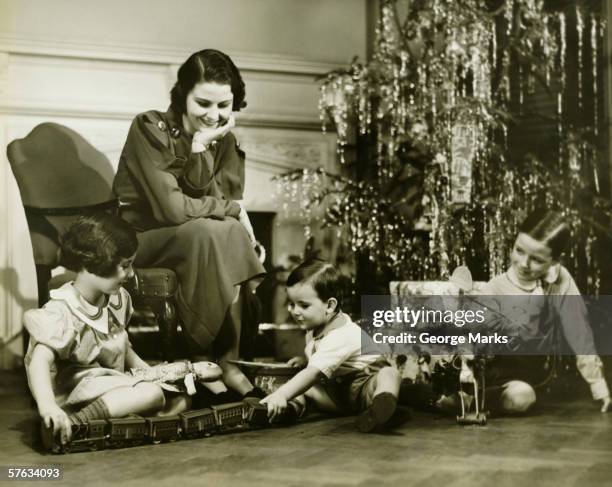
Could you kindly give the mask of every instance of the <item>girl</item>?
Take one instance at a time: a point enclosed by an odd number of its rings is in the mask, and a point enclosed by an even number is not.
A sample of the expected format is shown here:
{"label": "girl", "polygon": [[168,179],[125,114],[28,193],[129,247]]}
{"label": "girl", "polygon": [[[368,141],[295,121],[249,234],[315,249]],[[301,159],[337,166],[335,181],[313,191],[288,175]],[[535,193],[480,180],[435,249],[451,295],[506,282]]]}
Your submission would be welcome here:
{"label": "girl", "polygon": [[239,71],[228,55],[208,48],[192,54],[179,69],[177,81],[171,92],[171,104],[166,112],[150,111],[137,115],[132,124],[123,149],[113,187],[122,203],[122,216],[137,230],[140,249],[135,262],[137,266],[171,268],[176,272],[179,283],[177,303],[183,329],[196,355],[215,353],[224,372],[223,382],[242,395],[262,395],[230,360],[237,359],[243,318],[241,314],[243,301],[250,299],[254,284],[265,273],[254,249],[256,242],[249,219],[241,203],[244,189],[245,156],[231,131],[235,124],[233,113],[245,108],[245,86]]}
{"label": "girl", "polygon": [[138,244],[135,233],[128,224],[117,217],[105,215],[81,217],[62,235],[60,264],[76,273],[76,279],[51,292],[51,300],[41,309],[27,311],[24,316],[24,324],[31,336],[25,360],[28,381],[45,428],[53,428],[54,435],[59,435],[62,445],[70,440],[72,424],[84,423],[91,419],[121,417],[131,414],[175,414],[189,408],[187,396],[175,396],[167,402],[161,387],[140,380],[124,373],[131,368],[146,368],[150,367],[131,348],[126,329],[132,310],[130,296],[121,285],[133,276],[132,264]]}
{"label": "girl", "polygon": [[[548,301],[552,306],[552,316],[560,326],[567,343],[576,355],[577,367],[584,380],[589,384],[593,398],[601,402],[601,411],[606,412],[610,406],[610,394],[603,372],[602,362],[596,351],[585,305],[576,284],[566,268],[558,262],[569,240],[569,229],[562,216],[554,211],[541,212],[535,211],[521,224],[512,252],[508,271],[490,280],[481,293],[494,296],[508,295],[529,296],[534,304],[546,302],[535,297],[544,295],[549,296]],[[525,381],[513,380],[501,386],[498,397],[493,398],[503,412],[513,413],[526,411],[534,405],[536,397],[534,387]],[[527,322],[522,325],[521,336],[530,337],[551,338],[554,327],[543,333],[541,326],[543,307],[538,314],[532,307],[527,315]],[[517,365],[516,357],[501,357],[502,361],[514,361]],[[501,299],[502,312],[505,305],[514,303],[506,303]],[[509,311],[509,315],[517,316],[515,311]],[[517,374],[517,369],[506,372]]]}

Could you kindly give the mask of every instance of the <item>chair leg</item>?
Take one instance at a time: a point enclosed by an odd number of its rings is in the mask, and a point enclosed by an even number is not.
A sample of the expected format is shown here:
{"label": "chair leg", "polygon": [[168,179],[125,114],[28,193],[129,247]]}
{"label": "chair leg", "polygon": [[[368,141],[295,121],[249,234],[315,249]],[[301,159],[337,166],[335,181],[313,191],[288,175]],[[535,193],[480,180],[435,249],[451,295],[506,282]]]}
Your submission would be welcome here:
{"label": "chair leg", "polygon": [[36,272],[38,292],[38,304],[40,308],[50,299],[48,286],[51,278],[51,271],[52,267],[48,265],[36,265]]}
{"label": "chair leg", "polygon": [[169,362],[173,361],[176,355],[176,340],[178,321],[178,317],[175,304],[173,298],[168,298],[161,301],[160,305],[155,307],[154,311],[159,328],[162,355],[163,359]]}
{"label": "chair leg", "polygon": [[[36,272],[38,295],[38,306],[41,307],[48,302],[50,297],[49,294],[48,284],[51,278],[51,272],[52,266],[46,265],[40,265],[38,264],[35,266]],[[24,327],[22,331],[23,355],[25,357],[29,343],[29,333]]]}

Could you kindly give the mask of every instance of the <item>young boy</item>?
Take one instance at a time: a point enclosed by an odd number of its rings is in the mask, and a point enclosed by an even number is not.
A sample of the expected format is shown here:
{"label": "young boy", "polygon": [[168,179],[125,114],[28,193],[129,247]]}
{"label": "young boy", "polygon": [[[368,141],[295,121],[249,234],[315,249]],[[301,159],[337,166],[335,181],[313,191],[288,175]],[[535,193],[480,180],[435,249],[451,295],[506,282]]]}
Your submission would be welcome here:
{"label": "young boy", "polygon": [[[267,405],[270,420],[292,420],[304,414],[307,398],[320,410],[336,413],[358,413],[357,426],[361,432],[370,432],[381,429],[389,420],[395,412],[401,379],[399,372],[380,354],[362,354],[362,336],[368,336],[340,310],[342,277],[332,265],[321,260],[315,259],[303,263],[290,274],[287,283],[287,292],[290,304],[288,309],[296,321],[307,329],[305,354],[308,361],[307,366],[277,390],[260,402]],[[299,366],[299,360],[293,359],[289,362]]]}

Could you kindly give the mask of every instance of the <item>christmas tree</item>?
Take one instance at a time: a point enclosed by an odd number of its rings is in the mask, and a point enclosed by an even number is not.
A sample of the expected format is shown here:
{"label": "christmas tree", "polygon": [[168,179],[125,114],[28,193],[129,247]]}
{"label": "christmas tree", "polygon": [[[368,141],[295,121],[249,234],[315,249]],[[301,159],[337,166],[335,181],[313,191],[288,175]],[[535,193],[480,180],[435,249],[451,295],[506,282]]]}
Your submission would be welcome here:
{"label": "christmas tree", "polygon": [[476,278],[485,279],[505,271],[518,224],[531,209],[544,206],[564,212],[571,224],[573,243],[565,262],[586,292],[599,292],[602,267],[609,259],[601,250],[609,241],[610,206],[605,162],[602,156],[602,42],[605,26],[599,14],[599,2],[547,2],[536,0],[382,0],[373,55],[367,64],[354,59],[349,68],[329,73],[322,82],[320,108],[324,127],[331,122],[337,133],[340,173],[302,170],[286,174],[279,180],[286,200],[296,203],[309,226],[333,226],[352,249],[362,275],[376,273],[383,285],[391,279],[445,279],[457,265],[468,264]]}

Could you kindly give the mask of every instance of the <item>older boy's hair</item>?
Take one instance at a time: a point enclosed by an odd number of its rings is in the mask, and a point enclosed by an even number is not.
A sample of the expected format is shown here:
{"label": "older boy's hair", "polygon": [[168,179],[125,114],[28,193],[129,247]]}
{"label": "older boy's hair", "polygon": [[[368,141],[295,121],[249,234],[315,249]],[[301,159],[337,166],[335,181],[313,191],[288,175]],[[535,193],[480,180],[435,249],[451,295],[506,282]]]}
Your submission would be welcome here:
{"label": "older boy's hair", "polygon": [[333,265],[321,259],[313,258],[302,263],[291,272],[287,280],[287,286],[290,287],[299,283],[303,284],[307,283],[311,285],[321,300],[326,301],[331,298],[335,298],[338,303],[336,310],[341,309],[342,297],[345,295],[347,278],[340,273]]}
{"label": "older boy's hair", "polygon": [[138,245],[136,234],[130,225],[119,217],[103,213],[95,215],[79,217],[66,231],[60,238],[60,265],[74,271],[79,272],[84,269],[93,274],[103,277],[108,277],[114,274],[121,260],[132,256],[136,252]]}
{"label": "older boy's hair", "polygon": [[536,209],[522,222],[518,229],[520,233],[524,233],[536,240],[544,243],[550,248],[553,259],[558,260],[570,241],[570,231],[565,217],[559,212],[541,209]]}

